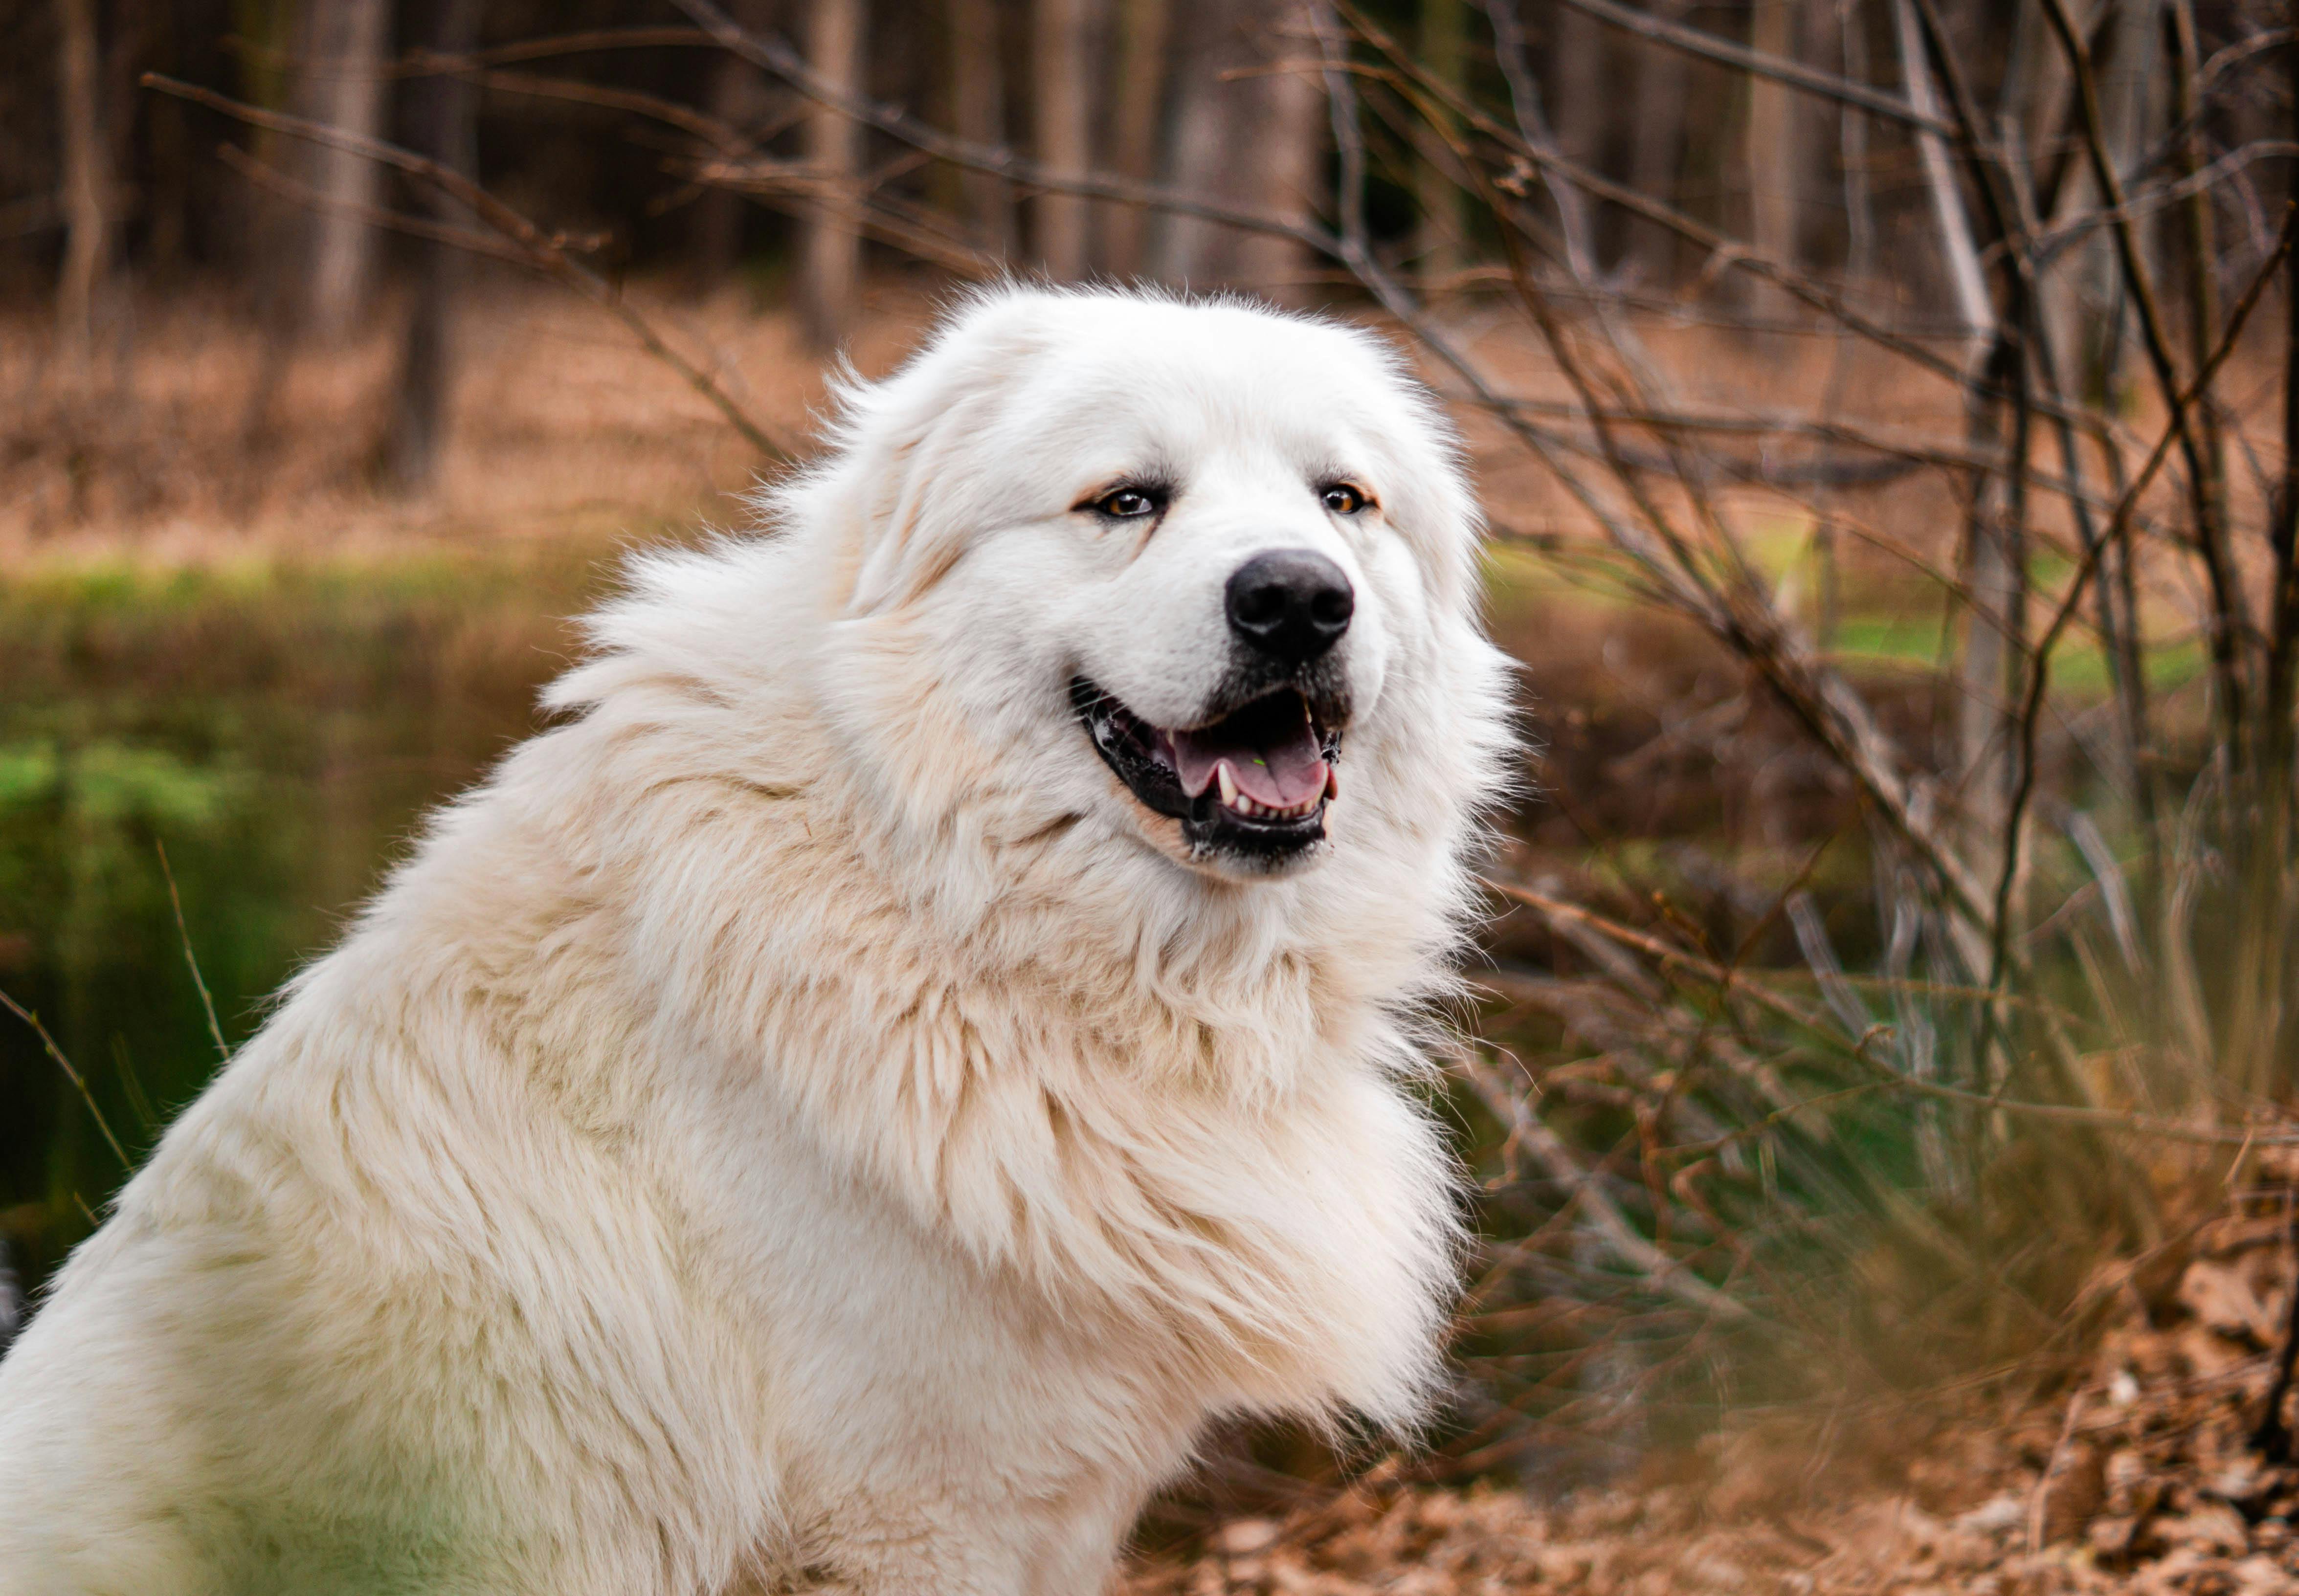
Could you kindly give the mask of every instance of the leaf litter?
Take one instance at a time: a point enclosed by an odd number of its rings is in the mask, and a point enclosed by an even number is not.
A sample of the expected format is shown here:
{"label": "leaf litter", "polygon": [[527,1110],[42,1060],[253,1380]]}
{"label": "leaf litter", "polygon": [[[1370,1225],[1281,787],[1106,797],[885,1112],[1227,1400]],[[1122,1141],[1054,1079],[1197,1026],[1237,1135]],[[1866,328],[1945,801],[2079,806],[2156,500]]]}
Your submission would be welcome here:
{"label": "leaf litter", "polygon": [[1460,1487],[1415,1483],[1410,1464],[1391,1457],[1326,1499],[1274,1516],[1229,1518],[1183,1551],[1141,1562],[1121,1588],[1124,1596],[1475,1596],[1537,1592],[1669,1596],[1730,1592],[1800,1596],[2073,1596],[2114,1592],[2145,1596],[2271,1596],[2299,1592],[2299,1467],[2266,1457],[2254,1443],[2290,1307],[2292,1221],[2254,1211],[2209,1221],[2175,1250],[2170,1268],[2131,1267],[2116,1286],[2122,1310],[2071,1380],[2013,1413],[1885,1425],[1853,1442],[1805,1418],[1722,1432],[1681,1455],[1650,1460],[1629,1479],[1547,1500],[1488,1481]]}

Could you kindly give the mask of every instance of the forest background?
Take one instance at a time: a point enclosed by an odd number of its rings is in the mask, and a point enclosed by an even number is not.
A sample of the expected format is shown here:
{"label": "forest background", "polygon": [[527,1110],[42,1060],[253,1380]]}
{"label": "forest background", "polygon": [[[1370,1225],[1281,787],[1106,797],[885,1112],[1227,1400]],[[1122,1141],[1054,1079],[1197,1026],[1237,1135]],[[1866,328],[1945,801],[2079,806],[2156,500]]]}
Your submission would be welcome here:
{"label": "forest background", "polygon": [[[1905,1434],[2027,1435],[1957,1489],[2015,1488],[1998,1547],[2074,1547],[2100,1568],[2159,1567],[2204,1506],[2238,1513],[2245,1556],[2299,1509],[2299,1477],[2278,1475],[2299,1043],[2293,930],[2299,556],[2292,217],[2299,20],[2278,0],[0,0],[0,1239],[26,1286],[44,1280],[155,1137],[401,852],[412,826],[515,740],[623,549],[745,522],[744,490],[804,455],[836,360],[886,370],[959,285],[1013,275],[1237,290],[1382,328],[1457,410],[1491,522],[1488,611],[1523,667],[1528,790],[1493,865],[1479,998],[1438,1097],[1476,1184],[1481,1244],[1457,1327],[1460,1397],[1430,1452],[1379,1477],[1588,1489],[1764,1435],[1797,1435],[1796,1493],[1912,1468]],[[1222,1501],[1290,1505],[1366,1463],[1282,1433],[1216,1448]],[[2132,1448],[2179,1477],[2137,1509],[2105,1484]],[[2258,1464],[2237,1499],[2195,1484],[2236,1453]],[[2227,1355],[2132,1349],[2199,1327]]]}

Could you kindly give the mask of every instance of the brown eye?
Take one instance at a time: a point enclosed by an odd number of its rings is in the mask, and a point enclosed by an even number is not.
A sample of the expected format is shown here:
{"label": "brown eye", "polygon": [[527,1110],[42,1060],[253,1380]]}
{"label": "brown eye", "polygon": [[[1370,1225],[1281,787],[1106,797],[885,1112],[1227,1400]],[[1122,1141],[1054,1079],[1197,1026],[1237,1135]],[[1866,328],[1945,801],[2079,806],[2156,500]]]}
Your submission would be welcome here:
{"label": "brown eye", "polygon": [[1156,514],[1160,507],[1158,497],[1149,492],[1136,487],[1122,487],[1112,491],[1093,503],[1092,508],[1105,517],[1120,519],[1137,518]]}
{"label": "brown eye", "polygon": [[1329,512],[1339,515],[1356,515],[1366,506],[1367,500],[1361,491],[1350,484],[1338,483],[1326,485],[1321,491],[1322,504]]}

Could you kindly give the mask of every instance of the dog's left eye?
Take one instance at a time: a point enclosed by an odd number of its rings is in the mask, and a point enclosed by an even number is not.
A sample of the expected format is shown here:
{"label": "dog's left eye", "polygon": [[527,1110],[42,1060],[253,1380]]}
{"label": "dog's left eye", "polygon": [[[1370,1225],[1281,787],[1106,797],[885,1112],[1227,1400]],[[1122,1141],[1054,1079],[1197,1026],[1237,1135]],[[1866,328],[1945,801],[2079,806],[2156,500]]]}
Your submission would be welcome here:
{"label": "dog's left eye", "polygon": [[1328,511],[1339,515],[1353,515],[1364,509],[1368,501],[1365,494],[1353,485],[1342,483],[1326,484],[1321,491],[1322,503]]}
{"label": "dog's left eye", "polygon": [[1160,507],[1158,497],[1152,492],[1136,487],[1122,487],[1112,491],[1093,501],[1091,509],[1106,517],[1121,519],[1137,518],[1155,514]]}

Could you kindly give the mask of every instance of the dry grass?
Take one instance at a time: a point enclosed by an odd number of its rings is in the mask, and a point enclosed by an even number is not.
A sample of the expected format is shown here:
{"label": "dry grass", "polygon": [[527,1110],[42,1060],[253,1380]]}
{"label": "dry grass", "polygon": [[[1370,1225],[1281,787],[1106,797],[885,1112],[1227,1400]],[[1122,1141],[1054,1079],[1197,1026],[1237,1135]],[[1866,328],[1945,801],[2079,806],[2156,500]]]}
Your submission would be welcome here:
{"label": "dry grass", "polygon": [[1906,1409],[1748,1418],[1694,1450],[1651,1458],[1634,1479],[1545,1504],[1510,1490],[1422,1487],[1392,1459],[1328,1498],[1289,1513],[1228,1519],[1186,1553],[1144,1559],[1125,1596],[1504,1596],[1523,1592],[1632,1596],[1780,1592],[1784,1596],[2089,1596],[2115,1592],[2263,1596],[2299,1588],[2299,1468],[2264,1462],[2250,1443],[2291,1293],[2288,1169],[2105,1285],[2121,1302],[2119,1320],[2064,1391],[2007,1415],[1968,1402],[1962,1414],[1922,1424]]}

